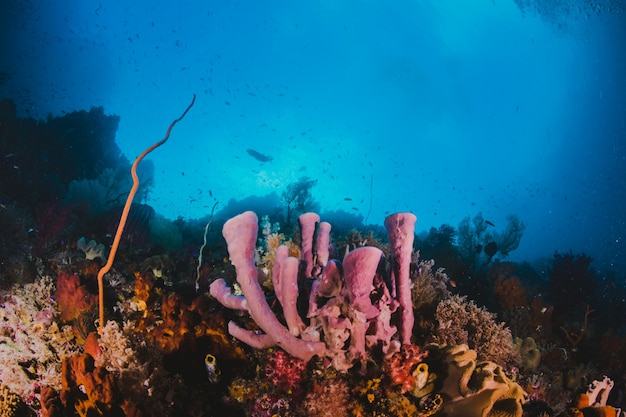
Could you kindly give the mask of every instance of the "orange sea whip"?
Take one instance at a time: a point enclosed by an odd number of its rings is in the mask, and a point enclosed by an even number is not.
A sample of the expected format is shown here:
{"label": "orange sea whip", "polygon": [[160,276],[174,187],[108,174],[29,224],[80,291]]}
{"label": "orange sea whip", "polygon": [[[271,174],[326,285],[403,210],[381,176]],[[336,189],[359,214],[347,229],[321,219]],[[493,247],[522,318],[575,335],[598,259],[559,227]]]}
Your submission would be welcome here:
{"label": "orange sea whip", "polygon": [[136,158],[131,168],[131,173],[133,181],[133,185],[130,191],[126,201],[108,258],[107,263],[99,270],[97,278],[98,280],[99,302],[99,333],[102,334],[104,323],[104,299],[103,276],[111,269],[119,244],[132,202],[139,185],[138,175],[137,177],[136,169],[140,161],[149,153],[167,141],[173,128],[178,122],[182,120],[193,105],[197,96],[194,94],[191,102],[180,117],[173,121],[169,127],[164,138],[148,148]]}

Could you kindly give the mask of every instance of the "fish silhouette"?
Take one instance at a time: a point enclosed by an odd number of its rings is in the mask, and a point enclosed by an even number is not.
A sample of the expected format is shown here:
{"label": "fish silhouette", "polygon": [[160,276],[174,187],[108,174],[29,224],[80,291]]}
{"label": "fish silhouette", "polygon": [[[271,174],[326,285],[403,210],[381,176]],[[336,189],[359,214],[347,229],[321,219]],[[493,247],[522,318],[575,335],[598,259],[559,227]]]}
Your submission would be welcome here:
{"label": "fish silhouette", "polygon": [[253,149],[247,149],[246,152],[251,156],[261,162],[269,162],[274,159],[273,158],[273,157],[261,153]]}

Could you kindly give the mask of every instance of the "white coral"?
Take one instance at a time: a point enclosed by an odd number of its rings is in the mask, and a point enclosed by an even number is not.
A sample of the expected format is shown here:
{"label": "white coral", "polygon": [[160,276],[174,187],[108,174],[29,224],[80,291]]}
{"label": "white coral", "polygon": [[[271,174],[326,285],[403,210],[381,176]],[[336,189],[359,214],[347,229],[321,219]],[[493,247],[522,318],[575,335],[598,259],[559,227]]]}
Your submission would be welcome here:
{"label": "white coral", "polygon": [[128,371],[139,371],[143,372],[143,365],[136,360],[137,355],[132,343],[128,335],[129,326],[125,326],[123,331],[117,322],[110,320],[105,325],[101,333],[99,343],[102,353],[97,357],[95,362],[96,366],[104,366],[108,371],[122,374]]}
{"label": "white coral", "polygon": [[99,244],[94,240],[87,241],[85,237],[81,237],[76,243],[78,249],[79,249],[85,253],[85,258],[88,260],[93,260],[96,258],[105,259],[105,248],[103,244]]}
{"label": "white coral", "polygon": [[1,306],[0,311],[0,381],[30,405],[35,400],[38,386],[50,386],[58,391],[61,387],[61,363],[63,359],[72,355],[79,351],[70,326],[59,327],[53,319],[58,314],[53,297],[54,287],[51,277],[45,277],[22,287],[16,285],[8,291],[0,293]]}

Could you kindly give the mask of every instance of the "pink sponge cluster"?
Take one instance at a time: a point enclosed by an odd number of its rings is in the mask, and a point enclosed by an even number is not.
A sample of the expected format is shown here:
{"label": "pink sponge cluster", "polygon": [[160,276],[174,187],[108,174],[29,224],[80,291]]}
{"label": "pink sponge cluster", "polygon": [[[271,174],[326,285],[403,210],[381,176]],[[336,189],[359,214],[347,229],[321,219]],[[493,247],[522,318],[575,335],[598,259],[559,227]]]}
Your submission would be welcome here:
{"label": "pink sponge cluster", "polygon": [[[329,250],[331,226],[314,213],[306,213],[300,216],[302,259],[290,257],[287,248],[277,248],[272,278],[277,299],[282,307],[283,324],[269,305],[259,282],[254,258],[258,229],[258,219],[255,213],[248,211],[228,220],[223,227],[223,232],[243,295],[234,295],[225,280],[219,278],[210,285],[210,294],[226,307],[246,311],[263,332],[245,329],[233,322],[229,323],[228,330],[231,335],[256,348],[280,347],[293,356],[306,362],[315,356],[328,358],[337,370],[344,371],[359,363],[364,372],[369,350],[378,347],[384,353],[398,350],[400,345],[410,343],[414,320],[411,300],[410,265],[416,217],[410,213],[398,213],[387,217],[385,224],[388,230],[391,253],[391,277],[385,276],[382,251],[374,247],[362,247],[347,253],[343,260],[329,259]],[[308,298],[307,317],[301,317],[297,302]],[[311,282],[310,289],[301,284],[306,281]],[[399,341],[395,336],[399,327],[400,331]],[[309,292],[301,297],[303,289]]]}

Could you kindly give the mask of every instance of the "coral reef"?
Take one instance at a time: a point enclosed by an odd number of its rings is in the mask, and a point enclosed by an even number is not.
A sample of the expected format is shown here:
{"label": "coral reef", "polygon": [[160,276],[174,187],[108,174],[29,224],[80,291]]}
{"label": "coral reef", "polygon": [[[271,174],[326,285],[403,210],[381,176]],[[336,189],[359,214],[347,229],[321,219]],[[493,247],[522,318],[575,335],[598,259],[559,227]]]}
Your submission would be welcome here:
{"label": "coral reef", "polygon": [[[69,117],[81,133],[93,122],[87,169],[81,161],[63,166],[67,157],[45,146],[33,150],[41,166],[27,164],[32,158],[13,149],[25,146],[17,139],[32,132],[37,143],[52,136],[69,145],[81,138],[64,123],[7,120],[0,124],[0,147],[6,152],[1,198],[0,279],[4,289],[0,294],[0,415],[73,416],[77,415],[240,416],[475,416],[624,415],[616,406],[624,406],[624,330],[618,312],[626,292],[618,275],[597,276],[587,255],[556,254],[547,275],[502,259],[517,247],[524,225],[514,216],[501,234],[481,215],[465,219],[457,229],[444,225],[413,243],[415,216],[407,213],[392,215],[382,225],[363,227],[363,216],[337,211],[328,216],[306,213],[299,217],[300,235],[286,225],[299,213],[315,206],[311,193],[315,181],[305,178],[287,187],[281,209],[278,194],[230,202],[215,218],[215,226],[223,226],[231,263],[225,257],[223,240],[209,234],[206,226],[180,219],[171,223],[144,203],[122,208],[129,164],[113,146],[99,163],[102,136],[110,136],[118,122],[95,109]],[[110,235],[123,230],[114,272],[100,271],[102,319],[96,322],[95,281]],[[148,164],[144,174],[133,169],[143,183],[136,192],[141,200],[150,186],[152,166]],[[255,215],[230,216],[251,208],[266,214],[259,228]],[[610,378],[597,381],[581,394],[603,367]],[[206,239],[197,256],[203,226]],[[209,284],[212,297],[199,291]],[[119,219],[125,215],[128,222],[118,228]],[[339,228],[321,219],[342,222]],[[490,310],[507,322],[508,329]]]}

